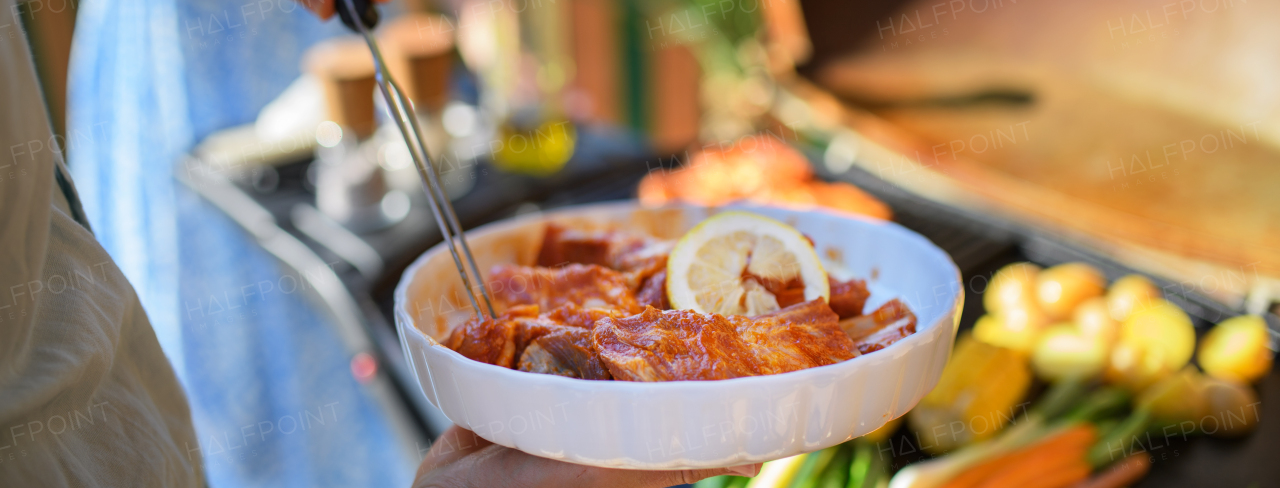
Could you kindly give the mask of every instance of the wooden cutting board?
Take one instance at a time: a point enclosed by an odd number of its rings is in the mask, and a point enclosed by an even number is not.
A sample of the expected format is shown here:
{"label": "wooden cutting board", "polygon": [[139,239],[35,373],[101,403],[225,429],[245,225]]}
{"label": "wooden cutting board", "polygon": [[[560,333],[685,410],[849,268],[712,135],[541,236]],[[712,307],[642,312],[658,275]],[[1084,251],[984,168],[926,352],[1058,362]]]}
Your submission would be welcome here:
{"label": "wooden cutting board", "polygon": [[[869,113],[844,104],[844,122],[902,156],[871,164],[868,169],[906,187],[947,200],[990,208],[1091,240],[1102,249],[1148,270],[1194,284],[1203,292],[1238,306],[1249,292],[1280,295],[1280,287],[1269,291],[1266,276],[1280,276],[1280,87],[1280,60],[1260,54],[1257,44],[1280,46],[1280,38],[1262,20],[1280,12],[1280,6],[1236,3],[1221,11],[1180,14],[1154,27],[1145,11],[1159,12],[1160,2],[1090,0],[1077,3],[1023,1],[1002,10],[948,19],[946,39],[888,48],[887,41],[873,39],[861,50],[819,72],[825,90],[873,110]],[[991,92],[1027,95],[1028,103],[970,96]],[[808,90],[811,99],[823,98],[822,90]]]}

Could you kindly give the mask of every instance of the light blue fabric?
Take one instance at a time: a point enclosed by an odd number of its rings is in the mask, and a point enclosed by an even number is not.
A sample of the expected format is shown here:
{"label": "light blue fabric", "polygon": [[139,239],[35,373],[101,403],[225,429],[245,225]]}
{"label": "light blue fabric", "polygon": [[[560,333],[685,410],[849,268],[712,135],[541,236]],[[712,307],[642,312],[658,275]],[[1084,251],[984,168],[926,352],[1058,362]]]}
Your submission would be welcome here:
{"label": "light blue fabric", "polygon": [[296,78],[302,51],[316,41],[341,31],[336,21],[324,25],[290,0],[157,0],[145,2],[83,1],[80,5],[69,78],[68,150],[71,170],[95,233],[135,286],[160,340],[189,395],[200,446],[188,446],[190,456],[202,456],[210,483],[216,487],[261,486],[408,486],[417,463],[417,453],[403,449],[371,396],[350,376],[346,353],[327,317],[315,310],[302,290],[244,297],[242,286],[289,282],[280,265],[230,220],[174,181],[172,168],[195,143],[215,130],[252,121],[260,108]]}
{"label": "light blue fabric", "polygon": [[[399,452],[396,436],[382,419],[378,406],[368,399],[350,373],[345,351],[333,335],[327,318],[307,305],[306,287],[296,275],[279,273],[274,258],[248,241],[224,237],[240,233],[239,228],[196,195],[181,191],[178,197],[178,214],[201,218],[181,220],[178,228],[183,237],[181,281],[185,300],[183,318],[191,401],[207,469],[214,486],[257,486],[284,487],[409,486],[416,463],[413,452]],[[249,425],[247,440],[242,429]]]}
{"label": "light blue fabric", "polygon": [[187,96],[181,78],[185,64],[180,47],[174,40],[172,27],[177,20],[172,2],[110,2],[92,0],[81,2],[69,70],[67,142],[68,161],[87,216],[99,240],[133,284],[155,328],[157,336],[181,378],[184,370],[178,315],[178,254],[172,177],[167,169],[193,142],[187,107]]}
{"label": "light blue fabric", "polygon": [[184,75],[190,99],[190,111],[194,137],[199,140],[216,130],[253,121],[262,107],[274,98],[300,74],[300,60],[305,49],[317,41],[338,34],[346,34],[345,28],[335,19],[324,24],[293,0],[179,0],[178,5],[178,36],[187,64]]}

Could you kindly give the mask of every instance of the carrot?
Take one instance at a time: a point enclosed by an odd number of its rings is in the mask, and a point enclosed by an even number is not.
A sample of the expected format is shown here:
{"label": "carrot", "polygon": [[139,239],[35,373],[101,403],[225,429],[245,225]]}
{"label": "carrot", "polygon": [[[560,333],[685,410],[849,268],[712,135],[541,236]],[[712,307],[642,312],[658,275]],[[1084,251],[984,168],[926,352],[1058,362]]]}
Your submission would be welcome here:
{"label": "carrot", "polygon": [[1130,485],[1143,477],[1149,470],[1152,463],[1150,456],[1143,450],[1130,455],[1093,478],[1074,485],[1072,488],[1118,488]]}
{"label": "carrot", "polygon": [[946,483],[942,488],[971,488],[982,485],[989,479],[1013,476],[1025,471],[1042,473],[1047,464],[1054,464],[1054,460],[1068,460],[1083,456],[1084,452],[1096,437],[1096,430],[1089,424],[1080,424],[1067,428],[1041,441],[970,467]]}
{"label": "carrot", "polygon": [[1046,472],[1023,484],[1008,486],[1017,486],[1025,488],[1065,488],[1088,478],[1092,467],[1081,456],[1079,460],[1074,460],[1066,466]]}
{"label": "carrot", "polygon": [[1008,454],[991,459],[969,468],[950,480],[939,488],[970,488],[977,485],[981,481],[1013,461],[1016,461],[1009,458],[1021,453],[1016,454]]}
{"label": "carrot", "polygon": [[1071,427],[1054,438],[1040,443],[1027,450],[1024,457],[987,477],[976,486],[983,488],[1023,487],[1037,484],[1042,481],[1048,481],[1047,475],[1079,464],[1084,466],[1083,473],[1078,477],[1065,484],[1073,483],[1087,477],[1090,470],[1085,457],[1087,449],[1096,439],[1096,431],[1091,424],[1084,423]]}
{"label": "carrot", "polygon": [[[1052,478],[1052,474],[1067,470],[1072,472],[1081,471],[1079,477],[1061,485],[1051,484],[1047,486],[1064,486],[1086,478],[1089,473],[1089,467],[1083,458],[1083,449],[1070,447],[1064,458],[1062,452],[1054,453],[1049,457],[1027,458],[1023,461],[1004,470],[997,472],[986,478],[976,486],[980,488],[1023,488],[1031,486],[1038,486]],[[1084,466],[1084,470],[1075,470],[1074,466]]]}

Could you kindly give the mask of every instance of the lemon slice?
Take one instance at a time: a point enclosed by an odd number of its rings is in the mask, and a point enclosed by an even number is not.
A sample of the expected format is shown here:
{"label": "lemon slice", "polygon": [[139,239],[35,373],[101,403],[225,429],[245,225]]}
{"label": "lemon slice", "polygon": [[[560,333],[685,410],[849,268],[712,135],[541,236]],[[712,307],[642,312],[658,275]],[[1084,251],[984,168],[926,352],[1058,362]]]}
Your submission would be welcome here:
{"label": "lemon slice", "polygon": [[696,226],[678,241],[668,259],[666,284],[668,297],[674,309],[685,309],[705,313],[754,316],[780,309],[774,294],[767,289],[766,283],[803,283],[804,300],[829,299],[830,292],[826,274],[811,243],[794,228],[772,219],[742,211],[731,211],[718,214]]}

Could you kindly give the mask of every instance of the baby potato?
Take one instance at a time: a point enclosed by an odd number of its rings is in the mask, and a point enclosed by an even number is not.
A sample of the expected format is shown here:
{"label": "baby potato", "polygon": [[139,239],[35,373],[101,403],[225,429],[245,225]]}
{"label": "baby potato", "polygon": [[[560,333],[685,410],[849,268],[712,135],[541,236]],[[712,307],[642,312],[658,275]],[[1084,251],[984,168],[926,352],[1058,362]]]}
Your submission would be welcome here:
{"label": "baby potato", "polygon": [[1083,263],[1067,263],[1046,269],[1038,274],[1036,280],[1036,299],[1042,311],[1052,320],[1063,320],[1069,318],[1077,306],[1086,300],[1103,295],[1106,290],[1106,280],[1104,275],[1094,267]]}
{"label": "baby potato", "polygon": [[1263,319],[1255,315],[1245,315],[1228,319],[1215,326],[1203,337],[1199,347],[1198,361],[1207,374],[1218,378],[1237,381],[1248,384],[1255,382],[1270,371],[1273,359],[1273,353],[1270,349],[1267,327]]}
{"label": "baby potato", "polygon": [[1121,325],[1119,341],[1130,345],[1142,351],[1147,361],[1159,359],[1168,370],[1175,371],[1187,364],[1195,348],[1195,332],[1189,316],[1175,305],[1162,299],[1157,299],[1149,306],[1132,312]]}
{"label": "baby potato", "polygon": [[1192,353],[1196,347],[1196,329],[1192,324],[1192,318],[1176,305],[1164,300],[1156,300],[1151,306],[1135,311],[1120,326],[1120,340],[1147,350],[1161,351],[1169,365],[1174,369],[1181,369],[1192,357]]}
{"label": "baby potato", "polygon": [[1102,372],[1108,361],[1107,347],[1101,338],[1084,334],[1072,324],[1059,324],[1046,329],[1041,335],[1032,356],[1032,364],[1039,377],[1051,381],[1056,381],[1068,378],[1090,378]]}
{"label": "baby potato", "polygon": [[1094,297],[1084,302],[1077,307],[1073,314],[1072,320],[1077,329],[1082,333],[1088,336],[1095,337],[1102,341],[1109,347],[1114,343],[1118,334],[1119,324],[1111,318],[1104,297]]}
{"label": "baby potato", "polygon": [[1034,348],[1044,326],[1043,321],[1038,315],[1034,315],[1034,309],[1022,308],[1011,308],[1002,315],[987,314],[977,320],[973,333],[975,338],[985,343],[1010,349],[1026,354],[1030,354]]}
{"label": "baby potato", "polygon": [[1161,292],[1150,280],[1141,275],[1132,274],[1122,277],[1114,282],[1106,294],[1107,307],[1112,318],[1118,322],[1123,322],[1133,310],[1151,305],[1157,300],[1162,298]]}
{"label": "baby potato", "polygon": [[1141,392],[1153,384],[1167,377],[1173,373],[1174,369],[1168,367],[1164,359],[1163,353],[1158,350],[1146,350],[1124,342],[1118,342],[1111,350],[1108,362],[1104,374],[1104,378],[1107,382],[1124,387],[1132,392]]}
{"label": "baby potato", "polygon": [[1041,271],[1040,267],[1030,263],[1022,262],[1008,265],[1000,269],[993,277],[983,295],[983,301],[986,311],[991,314],[998,314],[1011,307],[1023,307],[1027,304],[1034,304],[1036,278]]}
{"label": "baby potato", "polygon": [[1203,388],[1203,396],[1207,405],[1206,416],[1200,419],[1198,426],[1204,433],[1218,437],[1238,437],[1253,431],[1259,422],[1259,401],[1253,389],[1241,383],[1212,377],[1205,377]]}
{"label": "baby potato", "polygon": [[1195,422],[1208,413],[1209,406],[1204,394],[1205,378],[1191,365],[1182,370],[1164,378],[1142,391],[1136,399],[1136,404],[1150,412],[1157,425],[1169,425],[1187,421]]}
{"label": "baby potato", "polygon": [[1131,313],[1120,327],[1118,339],[1112,350],[1105,378],[1137,392],[1187,365],[1195,346],[1195,333],[1189,317],[1177,306],[1162,299],[1156,299],[1151,305]]}
{"label": "baby potato", "polygon": [[1000,312],[994,315],[1000,318],[1006,328],[1014,331],[1029,330],[1036,332],[1042,331],[1050,322],[1048,318],[1043,313],[1035,303],[1028,301],[1018,304],[1009,304]]}

